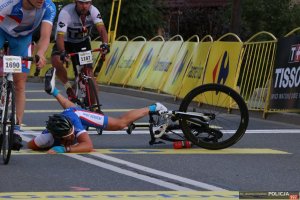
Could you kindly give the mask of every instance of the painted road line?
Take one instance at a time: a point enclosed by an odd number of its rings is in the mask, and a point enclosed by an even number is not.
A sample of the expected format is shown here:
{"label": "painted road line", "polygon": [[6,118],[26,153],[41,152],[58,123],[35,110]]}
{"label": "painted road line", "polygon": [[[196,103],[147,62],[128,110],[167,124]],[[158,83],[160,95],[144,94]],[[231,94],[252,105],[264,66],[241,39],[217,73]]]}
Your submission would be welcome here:
{"label": "painted road line", "polygon": [[[271,134],[300,134],[300,129],[259,129],[257,130],[248,130],[247,129],[246,134],[266,134],[264,133]],[[150,134],[147,127],[141,128],[143,127],[140,127],[133,130],[132,134]],[[36,130],[44,130],[45,128],[46,127],[42,127],[34,126],[36,127],[28,126],[23,126],[22,129],[23,130],[27,132],[27,131]],[[109,131],[105,130],[104,129],[103,134],[114,134],[112,135],[119,134],[128,134],[126,131],[126,129],[118,131]],[[99,134],[94,130],[96,129],[91,127],[89,134],[93,135],[94,134]],[[140,124],[144,124],[146,123],[142,123]]]}
{"label": "painted road line", "polygon": [[102,191],[104,192],[96,191],[78,191],[74,192],[70,191],[57,192],[51,191],[53,192],[0,192],[0,200],[15,199],[13,200],[36,199],[43,199],[64,200],[68,199],[77,200],[117,200],[139,200],[143,199],[160,200],[197,200],[201,199],[212,200],[220,199],[225,200],[239,200],[239,192],[235,191],[173,191]]}
{"label": "painted road line", "polygon": [[[252,154],[259,155],[264,155],[268,154],[279,155],[291,154],[291,153],[279,150],[273,149],[263,148],[265,149],[249,148],[230,148],[219,150],[208,150],[199,148],[183,149],[156,149],[152,148],[136,149],[127,149],[116,148],[112,149],[94,149],[94,151],[90,153],[78,153],[81,154],[86,154],[97,155],[98,153],[105,154],[115,154],[119,155],[124,154],[132,154],[155,155],[196,155],[194,154],[201,155],[199,154],[206,155],[254,155]],[[22,149],[19,151],[13,151],[13,154],[18,155],[29,155],[44,154],[47,152],[45,151],[33,151],[29,149]],[[24,136],[21,137],[26,141],[24,138]],[[27,140],[29,141],[30,139]]]}
{"label": "painted road line", "polygon": [[225,189],[208,184],[183,177],[169,173],[151,168],[137,164],[123,160],[106,155],[102,154],[93,154],[93,156],[103,159],[120,164],[131,167],[132,168],[147,172],[152,174],[157,175],[170,179],[197,187],[211,191],[227,191]]}
{"label": "painted road line", "polygon": [[152,148],[146,149],[95,149],[96,152],[104,154],[211,154],[215,155],[224,154],[277,154],[291,154],[291,153],[279,150],[270,149],[266,148],[230,148],[218,150],[208,150],[198,147],[194,148],[186,149],[156,149]]}
{"label": "painted road line", "polygon": [[177,191],[194,191],[193,189],[181,186],[177,184],[171,183],[157,178],[151,177],[147,175],[140,174],[129,170],[123,169],[119,167],[109,164],[96,160],[79,155],[75,154],[64,154],[64,155],[93,165],[112,171],[141,180],[147,182],[166,188]]}

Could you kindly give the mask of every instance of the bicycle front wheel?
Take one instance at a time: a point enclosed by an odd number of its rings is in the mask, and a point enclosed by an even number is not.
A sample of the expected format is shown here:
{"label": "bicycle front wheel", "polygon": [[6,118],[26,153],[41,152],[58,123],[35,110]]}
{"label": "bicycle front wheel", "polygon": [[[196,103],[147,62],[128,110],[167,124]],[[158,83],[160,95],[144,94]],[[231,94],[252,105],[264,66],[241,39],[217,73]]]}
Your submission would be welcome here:
{"label": "bicycle front wheel", "polygon": [[3,114],[2,113],[3,118],[1,121],[1,134],[2,144],[1,148],[2,152],[2,156],[4,164],[8,164],[11,154],[13,140],[13,136],[15,121],[15,94],[14,87],[12,82],[8,82],[7,84],[6,95],[5,95]]}
{"label": "bicycle front wheel", "polygon": [[240,140],[240,139],[244,134],[247,128],[249,119],[249,115],[247,107],[242,97],[235,91],[227,86],[216,84],[205,84],[194,89],[185,96],[180,106],[179,111],[186,112],[195,112],[203,114],[203,119],[197,122],[198,119],[191,117],[184,117],[179,120],[182,130],[186,138],[196,145],[203,148],[212,150],[223,149],[231,146]]}

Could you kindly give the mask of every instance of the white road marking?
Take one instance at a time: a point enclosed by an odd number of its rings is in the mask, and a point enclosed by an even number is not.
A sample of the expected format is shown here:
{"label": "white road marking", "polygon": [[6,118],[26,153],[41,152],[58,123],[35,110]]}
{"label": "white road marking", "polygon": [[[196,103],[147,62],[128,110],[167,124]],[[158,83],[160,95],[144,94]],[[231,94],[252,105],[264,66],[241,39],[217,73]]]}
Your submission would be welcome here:
{"label": "white road marking", "polygon": [[226,191],[228,190],[208,184],[190,179],[176,175],[158,170],[144,166],[130,162],[116,158],[106,155],[97,153],[93,153],[92,155],[100,158],[128,166],[132,168],[133,168],[160,176],[177,181],[183,182],[183,183],[195,186],[200,188],[209,190],[214,191]]}
{"label": "white road marking", "polygon": [[144,181],[170,189],[178,191],[195,191],[189,188],[185,187],[184,187],[165,181],[145,175],[139,174],[129,170],[123,169],[122,169],[119,167],[96,160],[79,155],[75,154],[63,154],[66,156],[85,162],[102,168],[112,171],[128,176]]}

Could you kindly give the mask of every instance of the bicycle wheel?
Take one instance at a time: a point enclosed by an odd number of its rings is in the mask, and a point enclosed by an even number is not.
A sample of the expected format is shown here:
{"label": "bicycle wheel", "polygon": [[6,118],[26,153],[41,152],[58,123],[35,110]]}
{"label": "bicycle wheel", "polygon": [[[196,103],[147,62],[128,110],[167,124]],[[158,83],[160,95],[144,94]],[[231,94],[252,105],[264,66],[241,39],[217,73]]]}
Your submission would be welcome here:
{"label": "bicycle wheel", "polygon": [[202,113],[206,119],[204,124],[202,119],[201,123],[197,123],[197,119],[190,117],[184,116],[179,121],[183,132],[186,138],[196,145],[203,148],[212,150],[223,149],[231,146],[240,140],[240,139],[244,134],[248,126],[249,116],[247,107],[242,97],[235,91],[227,86],[216,84],[207,84],[198,87],[189,92],[182,101],[180,106],[179,111],[186,112],[195,112]]}
{"label": "bicycle wheel", "polygon": [[[98,95],[95,84],[93,80],[94,79],[89,78],[88,81],[86,89],[86,103],[88,110],[102,114],[104,113],[101,110],[101,104],[100,106]],[[100,135],[102,135],[103,129],[101,128],[96,128],[97,133]]]}
{"label": "bicycle wheel", "polygon": [[8,164],[11,154],[13,140],[13,136],[15,121],[15,93],[14,89],[13,84],[12,82],[8,82],[7,85],[7,89],[5,97],[3,115],[2,114],[3,117],[1,125],[2,146],[1,147],[2,152],[2,156],[4,164]]}

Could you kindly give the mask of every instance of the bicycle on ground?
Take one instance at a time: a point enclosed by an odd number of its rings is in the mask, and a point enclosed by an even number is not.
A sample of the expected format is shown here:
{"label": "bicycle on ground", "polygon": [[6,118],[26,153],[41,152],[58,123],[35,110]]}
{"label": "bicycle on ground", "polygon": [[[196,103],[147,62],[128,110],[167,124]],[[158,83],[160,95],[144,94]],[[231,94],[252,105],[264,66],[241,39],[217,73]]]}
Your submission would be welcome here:
{"label": "bicycle on ground", "polygon": [[[90,65],[93,64],[93,57],[92,52],[100,52],[101,60],[105,60],[105,54],[102,53],[104,49],[98,48],[86,51],[84,47],[81,52],[75,52],[67,54],[67,58],[68,57],[78,56],[77,57],[79,61],[79,65],[73,66],[75,78],[73,87],[76,98],[71,99],[71,101],[83,108],[90,111],[97,112],[103,114],[101,109],[101,105],[99,100],[97,87],[96,82],[93,76],[93,66]],[[101,129],[96,129],[97,133],[101,135],[103,130]],[[68,62],[66,62],[66,67],[68,67]]]}
{"label": "bicycle on ground", "polygon": [[13,73],[22,73],[22,67],[23,61],[38,61],[38,56],[34,57],[29,57],[13,56],[7,55],[8,49],[8,45],[6,42],[0,56],[3,71],[1,71],[0,98],[0,156],[2,153],[2,159],[4,164],[8,164],[11,156],[11,152],[13,147],[14,138],[13,133],[14,135],[14,127],[16,122],[15,109],[15,90],[13,80]]}
{"label": "bicycle on ground", "polygon": [[129,135],[137,127],[148,127],[149,129],[151,138],[149,142],[150,145],[163,143],[163,140],[174,142],[174,144],[180,144],[184,147],[189,141],[189,145],[195,145],[204,149],[215,150],[227,148],[233,145],[239,141],[245,133],[249,122],[249,114],[247,106],[242,97],[234,90],[228,86],[217,84],[205,84],[195,88],[188,93],[182,100],[178,110],[172,110],[162,113],[149,113],[149,123],[145,125],[140,125],[133,123],[128,127],[127,132]]}

